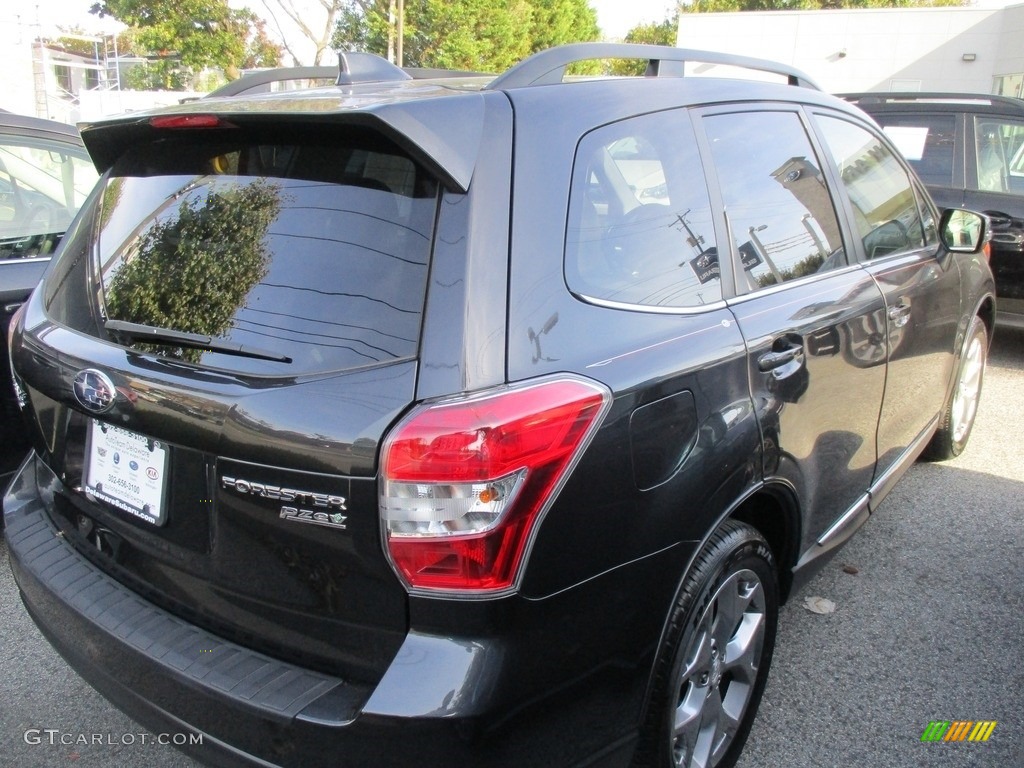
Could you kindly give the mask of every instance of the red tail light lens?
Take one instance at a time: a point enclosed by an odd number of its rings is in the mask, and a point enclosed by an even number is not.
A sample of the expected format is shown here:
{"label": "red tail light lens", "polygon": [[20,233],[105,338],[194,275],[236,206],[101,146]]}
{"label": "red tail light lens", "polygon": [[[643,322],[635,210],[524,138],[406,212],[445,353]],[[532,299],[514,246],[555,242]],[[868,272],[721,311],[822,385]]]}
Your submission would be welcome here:
{"label": "red tail light lens", "polygon": [[150,124],[153,128],[164,129],[202,129],[232,127],[231,125],[215,115],[207,114],[188,114],[184,115],[169,115],[150,118]]}
{"label": "red tail light lens", "polygon": [[533,530],[597,428],[610,400],[610,392],[595,383],[577,378],[559,378],[505,388],[473,397],[421,406],[406,417],[386,439],[382,451],[380,510],[388,552],[400,577],[413,589],[499,592],[513,586]]}

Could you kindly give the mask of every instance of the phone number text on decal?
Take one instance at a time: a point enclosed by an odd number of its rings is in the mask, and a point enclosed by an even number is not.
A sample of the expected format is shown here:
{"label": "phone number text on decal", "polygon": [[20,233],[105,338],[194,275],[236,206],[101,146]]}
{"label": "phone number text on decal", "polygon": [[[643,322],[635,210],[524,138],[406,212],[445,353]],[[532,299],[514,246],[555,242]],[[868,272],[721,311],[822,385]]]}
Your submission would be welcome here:
{"label": "phone number text on decal", "polygon": [[108,474],[107,481],[110,485],[119,487],[137,496],[141,493],[141,488],[138,484],[132,483],[122,478]]}

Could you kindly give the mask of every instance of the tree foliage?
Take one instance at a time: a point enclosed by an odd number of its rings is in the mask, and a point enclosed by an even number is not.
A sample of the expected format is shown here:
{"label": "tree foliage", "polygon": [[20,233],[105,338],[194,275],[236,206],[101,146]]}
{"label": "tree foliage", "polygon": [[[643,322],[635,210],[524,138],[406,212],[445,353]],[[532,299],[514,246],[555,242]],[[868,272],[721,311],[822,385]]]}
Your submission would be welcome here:
{"label": "tree foliage", "polygon": [[130,27],[124,38],[135,54],[154,59],[154,65],[135,77],[141,87],[179,88],[203,68],[214,67],[221,69],[230,77],[237,77],[237,69],[248,66],[273,66],[280,62],[280,51],[267,35],[263,22],[247,9],[237,10],[230,8],[227,0],[102,0],[92,6],[91,12],[101,17],[112,17]]}
{"label": "tree foliage", "polygon": [[[119,319],[217,337],[229,331],[234,316],[251,289],[266,276],[270,255],[264,241],[270,225],[276,218],[282,202],[280,189],[264,180],[258,180],[240,188],[210,191],[203,196],[196,193],[179,205],[174,215],[154,225],[144,233],[115,275],[107,292],[106,303],[110,315]],[[202,354],[200,350],[184,350],[180,356],[195,363]],[[162,355],[167,349],[153,348]]]}
{"label": "tree foliage", "polygon": [[[560,44],[598,39],[599,33],[595,12],[585,0],[462,0],[456,3],[445,0],[404,0],[403,64],[407,66],[433,67],[477,71],[502,71],[534,52]],[[344,50],[360,50],[387,56],[394,47],[394,25],[390,0],[343,0],[332,41],[334,48]]]}
{"label": "tree foliage", "polygon": [[533,8],[532,40],[531,53],[567,43],[593,41],[600,39],[600,30],[598,26],[596,13],[585,0],[533,0],[530,4]]}
{"label": "tree foliage", "polygon": [[[659,23],[647,23],[638,25],[629,30],[624,39],[626,43],[672,46],[676,45],[678,29],[678,14]],[[608,70],[611,74],[619,76],[638,76],[643,74],[646,68],[647,61],[625,60],[620,59],[609,62]]]}

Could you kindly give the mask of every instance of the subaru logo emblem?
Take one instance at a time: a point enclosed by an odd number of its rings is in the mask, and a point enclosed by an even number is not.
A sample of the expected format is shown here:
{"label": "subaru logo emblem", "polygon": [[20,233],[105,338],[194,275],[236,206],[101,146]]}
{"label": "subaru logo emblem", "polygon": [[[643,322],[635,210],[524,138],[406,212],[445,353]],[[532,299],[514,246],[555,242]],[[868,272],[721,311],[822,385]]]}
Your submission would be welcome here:
{"label": "subaru logo emblem", "polygon": [[116,391],[112,380],[103,372],[93,369],[81,370],[75,377],[73,385],[75,397],[82,406],[88,410],[97,413],[105,412],[113,406],[116,398]]}

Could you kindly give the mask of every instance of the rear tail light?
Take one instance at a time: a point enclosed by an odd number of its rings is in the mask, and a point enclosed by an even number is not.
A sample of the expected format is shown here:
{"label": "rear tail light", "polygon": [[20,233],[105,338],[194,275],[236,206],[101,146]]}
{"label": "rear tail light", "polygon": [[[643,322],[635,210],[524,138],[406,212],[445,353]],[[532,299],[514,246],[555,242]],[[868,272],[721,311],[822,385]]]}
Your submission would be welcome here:
{"label": "rear tail light", "polygon": [[600,423],[610,401],[610,392],[596,383],[577,378],[562,377],[503,388],[475,396],[420,406],[403,419],[387,437],[382,448],[380,511],[387,550],[396,571],[410,588],[452,591],[497,592],[511,588],[521,568],[532,533]]}

